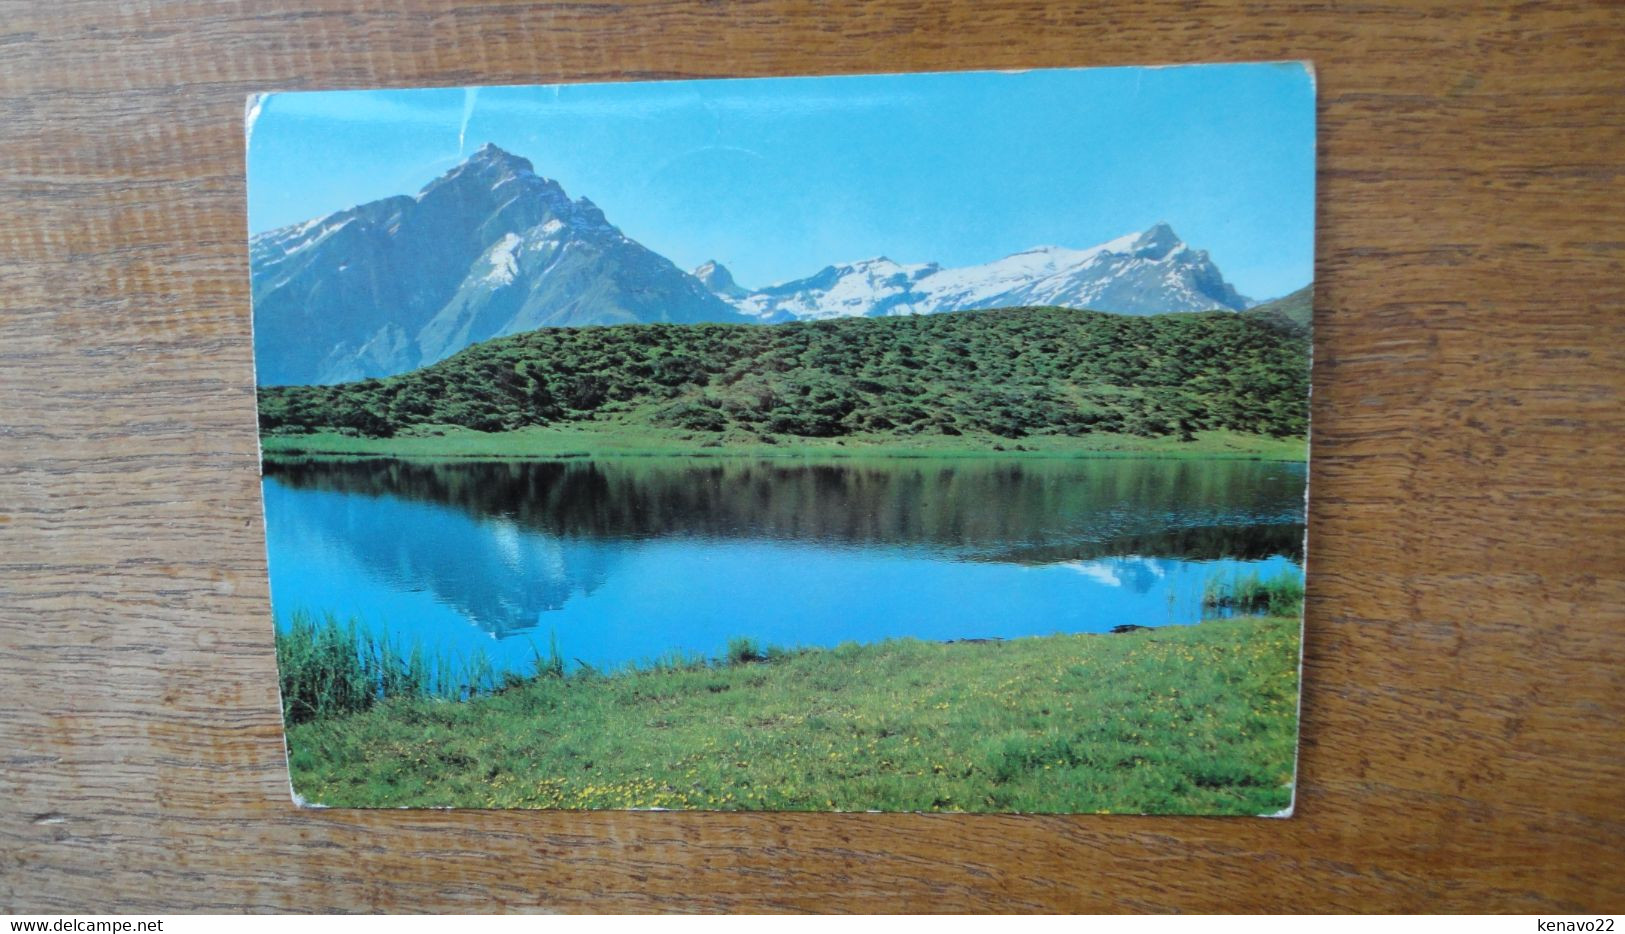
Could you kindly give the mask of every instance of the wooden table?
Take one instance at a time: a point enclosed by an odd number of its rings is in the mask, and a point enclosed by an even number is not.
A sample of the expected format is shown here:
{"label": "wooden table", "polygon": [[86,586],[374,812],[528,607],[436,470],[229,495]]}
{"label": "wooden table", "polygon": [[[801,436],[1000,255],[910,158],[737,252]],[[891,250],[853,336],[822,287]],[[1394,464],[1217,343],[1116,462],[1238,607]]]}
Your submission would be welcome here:
{"label": "wooden table", "polygon": [[[1188,2],[671,2],[534,5],[509,2],[0,2],[0,911],[808,910],[1625,911],[1625,174],[1625,7],[1617,3]],[[276,89],[1091,65],[1306,58],[1318,64],[1321,151],[1311,557],[1299,812],[1293,820],[474,812],[299,812],[289,804],[276,700],[257,472],[244,217],[242,115],[246,93]]]}

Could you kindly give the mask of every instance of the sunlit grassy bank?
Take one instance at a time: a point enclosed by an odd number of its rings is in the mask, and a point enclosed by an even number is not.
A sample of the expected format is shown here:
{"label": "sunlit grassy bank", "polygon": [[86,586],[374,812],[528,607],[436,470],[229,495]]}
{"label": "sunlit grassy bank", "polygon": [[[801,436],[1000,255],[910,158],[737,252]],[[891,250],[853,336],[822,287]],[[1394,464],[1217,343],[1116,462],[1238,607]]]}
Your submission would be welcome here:
{"label": "sunlit grassy bank", "polygon": [[732,662],[600,675],[546,673],[465,702],[411,697],[379,702],[363,712],[289,724],[288,737],[294,788],[310,802],[341,806],[444,806],[582,808],[842,809],[1255,814],[1276,812],[1290,803],[1296,729],[1299,623],[1293,618],[1243,618],[1107,635],[1054,636],[988,643],[899,641],[798,653],[756,662],[753,646],[732,651]]}
{"label": "sunlit grassy bank", "polygon": [[267,433],[261,438],[265,455],[276,458],[315,456],[386,456],[416,458],[557,458],[658,455],[701,456],[754,456],[779,458],[918,457],[1109,457],[1114,456],[1265,459],[1302,462],[1307,456],[1307,439],[1300,437],[1277,438],[1229,431],[1199,431],[1191,441],[1102,433],[1078,436],[1034,435],[1015,441],[989,434],[897,436],[857,434],[841,438],[768,439],[743,432],[704,434],[606,418],[600,421],[529,427],[489,433],[456,426],[431,426],[409,429],[391,437],[369,437],[335,431],[294,434]]}

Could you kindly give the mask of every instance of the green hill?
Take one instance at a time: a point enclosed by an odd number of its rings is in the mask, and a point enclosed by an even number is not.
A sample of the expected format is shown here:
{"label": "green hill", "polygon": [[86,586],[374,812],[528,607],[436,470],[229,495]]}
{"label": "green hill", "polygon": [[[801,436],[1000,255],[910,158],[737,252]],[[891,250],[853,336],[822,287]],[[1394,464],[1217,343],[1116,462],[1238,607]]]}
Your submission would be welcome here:
{"label": "green hill", "polygon": [[1312,284],[1288,295],[1256,306],[1242,313],[1246,316],[1270,323],[1296,335],[1307,336],[1312,327],[1312,310],[1313,288]]}
{"label": "green hill", "polygon": [[457,426],[487,432],[605,421],[719,437],[884,438],[973,434],[1007,438],[1108,433],[1189,441],[1197,431],[1224,431],[1280,438],[1304,436],[1308,411],[1308,332],[1279,326],[1274,314],[1211,312],[1136,317],[1058,308],[1020,308],[905,317],[845,319],[775,325],[661,324],[539,330],[478,344],[432,366],[395,377],[328,386],[261,387],[261,429],[272,436],[334,430],[378,438],[430,426]]}

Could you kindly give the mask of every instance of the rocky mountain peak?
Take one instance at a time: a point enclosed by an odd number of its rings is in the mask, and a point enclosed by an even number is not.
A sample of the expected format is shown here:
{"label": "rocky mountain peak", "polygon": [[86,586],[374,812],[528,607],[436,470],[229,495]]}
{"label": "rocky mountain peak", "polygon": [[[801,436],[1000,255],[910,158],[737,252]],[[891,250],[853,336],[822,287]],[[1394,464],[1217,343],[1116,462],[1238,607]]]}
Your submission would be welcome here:
{"label": "rocky mountain peak", "polygon": [[1134,255],[1141,258],[1157,260],[1165,257],[1184,244],[1167,222],[1159,222],[1146,230],[1134,241],[1131,250]]}
{"label": "rocky mountain peak", "polygon": [[522,191],[528,199],[555,209],[567,203],[569,199],[558,182],[537,175],[529,160],[487,143],[462,162],[424,187],[418,194],[418,200],[449,200],[457,203],[494,205],[514,198],[516,191]]}
{"label": "rocky mountain peak", "polygon": [[489,143],[413,196],[396,196],[257,236],[251,248],[257,377],[261,384],[329,383],[392,375],[437,361],[473,343],[534,328],[650,322],[686,323],[749,320],[666,259],[623,235],[587,197],[572,200],[558,183],[535,174],[531,162]]}
{"label": "rocky mountain peak", "polygon": [[534,174],[533,164],[526,158],[516,155],[488,142],[479,148],[465,161],[464,165],[482,169],[496,169],[521,174]]}
{"label": "rocky mountain peak", "polygon": [[725,300],[735,300],[749,294],[747,290],[737,284],[729,270],[713,259],[702,264],[691,273],[706,289]]}
{"label": "rocky mountain peak", "polygon": [[713,260],[708,260],[693,271],[693,275],[702,283],[713,291],[724,291],[737,285],[728,268]]}

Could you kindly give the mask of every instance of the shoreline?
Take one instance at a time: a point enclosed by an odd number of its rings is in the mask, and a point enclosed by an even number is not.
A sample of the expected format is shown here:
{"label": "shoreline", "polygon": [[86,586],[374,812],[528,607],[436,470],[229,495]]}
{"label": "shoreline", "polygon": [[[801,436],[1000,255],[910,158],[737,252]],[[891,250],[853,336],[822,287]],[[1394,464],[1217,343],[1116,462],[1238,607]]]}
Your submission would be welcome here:
{"label": "shoreline", "polygon": [[612,424],[590,429],[578,427],[541,427],[489,433],[454,427],[436,427],[419,433],[373,438],[328,431],[305,434],[261,434],[261,459],[277,461],[377,458],[417,460],[570,460],[657,457],[828,460],[879,459],[1148,459],[1249,460],[1298,463],[1308,462],[1307,438],[1274,438],[1219,431],[1199,432],[1192,442],[1124,435],[1038,436],[1010,439],[993,436],[932,436],[905,442],[893,437],[794,438],[766,440],[750,436],[701,437],[691,432],[661,431]]}

